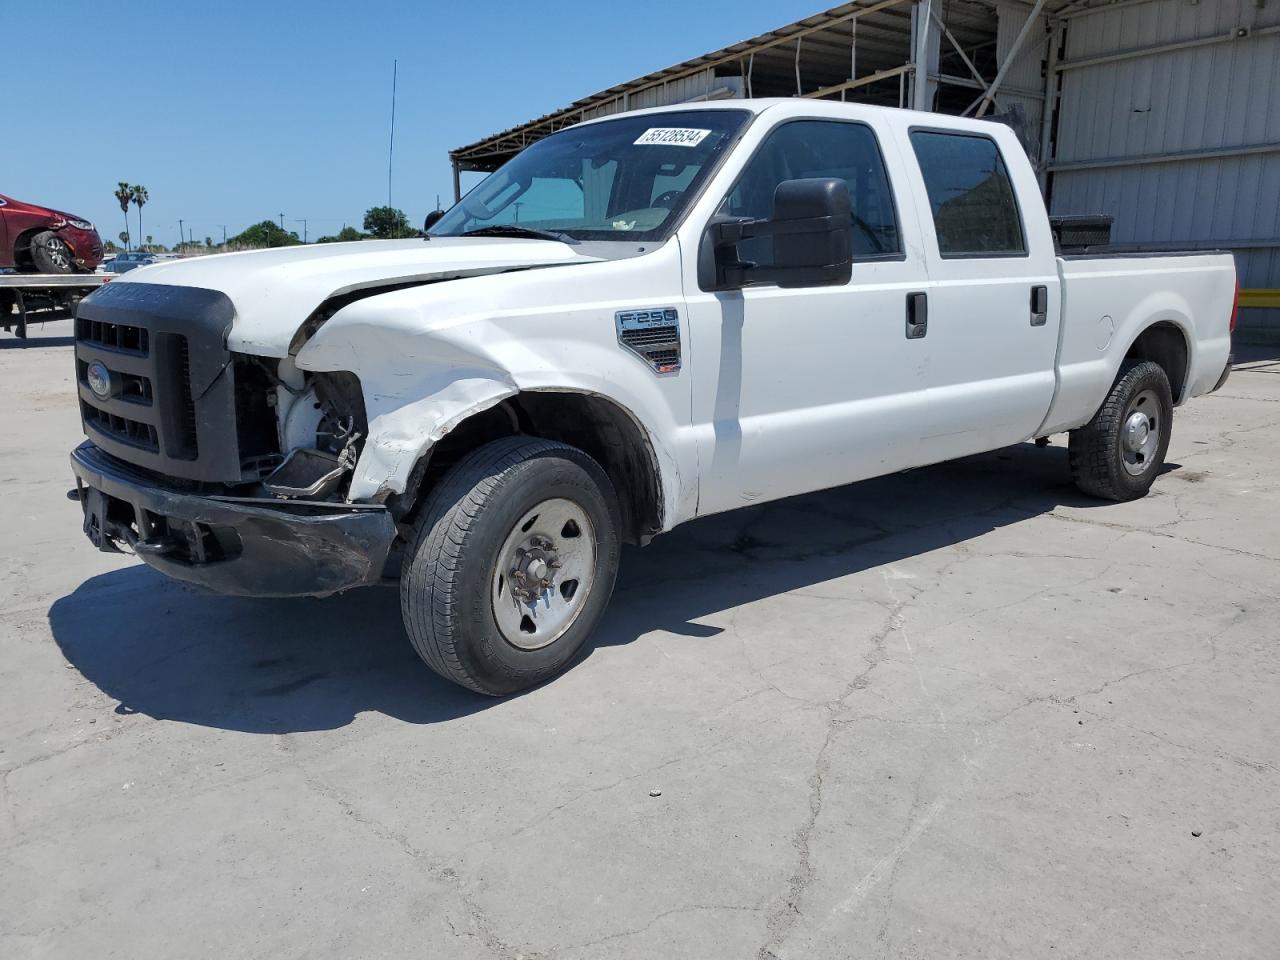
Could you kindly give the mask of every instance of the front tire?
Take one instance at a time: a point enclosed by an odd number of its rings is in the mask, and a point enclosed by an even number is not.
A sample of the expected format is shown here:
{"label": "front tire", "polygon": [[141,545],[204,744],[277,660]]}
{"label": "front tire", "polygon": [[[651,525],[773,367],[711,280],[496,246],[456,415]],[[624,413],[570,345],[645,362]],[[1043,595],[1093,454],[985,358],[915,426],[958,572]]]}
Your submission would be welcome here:
{"label": "front tire", "polygon": [[400,587],[402,616],[414,649],[433,671],[473,691],[501,697],[544,682],[565,670],[595,630],[611,596],[618,566],[620,518],[615,492],[606,474],[589,455],[563,443],[513,436],[484,445],[455,465],[433,490],[416,523]]}
{"label": "front tire", "polygon": [[76,272],[72,251],[63,239],[51,231],[42,231],[31,238],[29,252],[37,273],[51,274],[71,274]]}
{"label": "front tire", "polygon": [[1114,501],[1127,501],[1145,496],[1163,465],[1171,435],[1173,404],[1170,385],[1164,370],[1152,361],[1130,362],[1124,367],[1102,406],[1088,424],[1070,432],[1069,461],[1074,482],[1086,494]]}

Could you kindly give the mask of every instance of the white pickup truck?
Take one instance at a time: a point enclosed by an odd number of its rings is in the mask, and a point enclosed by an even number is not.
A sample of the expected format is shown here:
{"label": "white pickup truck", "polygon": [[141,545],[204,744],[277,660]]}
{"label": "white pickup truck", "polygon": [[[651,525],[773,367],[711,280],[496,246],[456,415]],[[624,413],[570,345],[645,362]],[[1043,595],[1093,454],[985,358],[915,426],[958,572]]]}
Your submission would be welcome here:
{"label": "white pickup truck", "polygon": [[640,543],[693,518],[1070,431],[1070,468],[1083,491],[1116,501],[1143,496],[1162,467],[1175,405],[1218,388],[1228,374],[1236,270],[1229,254],[1059,256],[1032,167],[1011,130],[989,122],[840,103],[792,99],[738,101],[626,113],[572,127],[537,142],[482,182],[417,239],[304,247],[211,257],[141,268],[100,289],[79,306],[76,334],[77,381],[86,440],[71,456],[87,535],[101,550],[125,546],[161,572],[229,595],[321,595],[398,579],[405,628],[422,659],[444,676],[483,694],[504,695],[552,677],[568,665],[598,624],[613,589],[621,542]]}

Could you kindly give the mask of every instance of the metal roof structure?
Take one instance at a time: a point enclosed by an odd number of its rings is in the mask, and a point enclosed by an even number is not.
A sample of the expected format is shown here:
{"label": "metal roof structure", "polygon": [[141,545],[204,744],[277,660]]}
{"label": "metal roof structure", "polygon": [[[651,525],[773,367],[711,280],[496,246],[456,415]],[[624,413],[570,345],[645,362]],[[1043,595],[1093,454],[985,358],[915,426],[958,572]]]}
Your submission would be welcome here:
{"label": "metal roof structure", "polygon": [[[492,171],[532,142],[557,130],[588,119],[636,108],[720,98],[786,96],[851,99],[885,105],[909,105],[957,114],[973,108],[1007,61],[1031,52],[1035,77],[1001,80],[1006,96],[1042,102],[1045,93],[1041,76],[1049,15],[1060,16],[1087,10],[1108,0],[860,0],[839,5],[767,32],[586,96],[562,108],[449,152],[456,170]],[[916,62],[929,63],[928,81],[916,91]],[[1025,23],[1029,30],[1015,47],[1011,41]],[[928,31],[915,30],[919,19],[931,25]],[[1108,5],[1125,4],[1134,0],[1111,0]]]}

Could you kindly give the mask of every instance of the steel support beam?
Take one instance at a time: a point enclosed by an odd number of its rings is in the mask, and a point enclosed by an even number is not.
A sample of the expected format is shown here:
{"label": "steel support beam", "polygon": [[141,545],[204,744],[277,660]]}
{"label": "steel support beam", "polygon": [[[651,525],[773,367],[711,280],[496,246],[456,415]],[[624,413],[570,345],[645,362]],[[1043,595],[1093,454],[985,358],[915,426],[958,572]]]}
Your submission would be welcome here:
{"label": "steel support beam", "polygon": [[1225,158],[1274,153],[1280,153],[1280,143],[1264,143],[1228,147],[1120,157],[1101,158],[1056,162],[1049,165],[1048,170],[1055,172],[1063,172],[1094,169],[1101,169],[1175,162]]}
{"label": "steel support beam", "polygon": [[1065,27],[1060,21],[1053,25],[1050,37],[1042,111],[1040,142],[1038,179],[1042,192],[1047,194],[1049,170],[1054,155],[1053,136],[1053,121],[1058,105],[1060,96],[1061,76],[1056,70],[1065,33]]}
{"label": "steel support beam", "polygon": [[912,73],[912,109],[926,112],[932,106],[929,95],[929,77],[936,67],[930,64],[930,34],[933,29],[933,0],[917,0],[914,10],[913,25],[912,61],[915,67]]}
{"label": "steel support beam", "polygon": [[877,72],[855,80],[851,80],[829,86],[804,94],[804,98],[819,98],[854,89],[897,76],[911,73],[914,69],[913,64],[905,64],[897,67]]}
{"label": "steel support beam", "polygon": [[1059,72],[1063,72],[1141,57],[1150,56],[1271,35],[1280,34],[1280,25],[1255,29],[1237,28],[1225,34],[1139,48],[1132,48],[1105,55],[1064,61],[1058,64],[1056,68]]}

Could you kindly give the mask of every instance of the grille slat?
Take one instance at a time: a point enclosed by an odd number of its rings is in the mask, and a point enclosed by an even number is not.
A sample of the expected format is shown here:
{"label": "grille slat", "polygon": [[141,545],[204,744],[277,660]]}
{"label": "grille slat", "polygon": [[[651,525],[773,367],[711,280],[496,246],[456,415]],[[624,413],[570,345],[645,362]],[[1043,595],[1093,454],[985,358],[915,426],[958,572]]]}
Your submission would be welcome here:
{"label": "grille slat", "polygon": [[81,316],[77,321],[77,340],[94,344],[103,348],[142,357],[149,356],[149,335],[145,328],[133,325],[93,320]]}
{"label": "grille slat", "polygon": [[654,344],[674,342],[679,343],[679,331],[677,326],[666,326],[646,329],[625,330],[622,335],[623,342],[630,346],[645,346]]}
{"label": "grille slat", "polygon": [[153,425],[114,414],[81,400],[82,415],[86,425],[105,433],[119,441],[144,450],[158,452],[159,448],[158,433]]}

